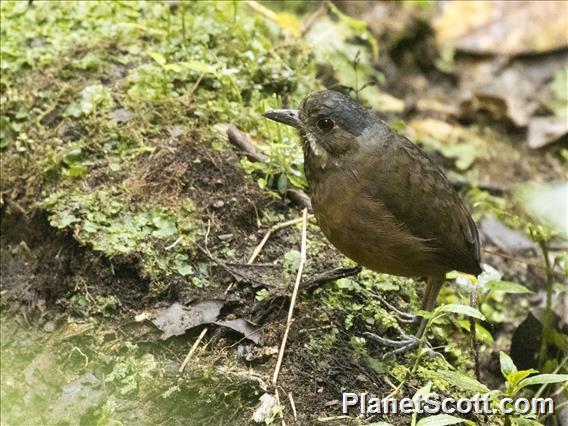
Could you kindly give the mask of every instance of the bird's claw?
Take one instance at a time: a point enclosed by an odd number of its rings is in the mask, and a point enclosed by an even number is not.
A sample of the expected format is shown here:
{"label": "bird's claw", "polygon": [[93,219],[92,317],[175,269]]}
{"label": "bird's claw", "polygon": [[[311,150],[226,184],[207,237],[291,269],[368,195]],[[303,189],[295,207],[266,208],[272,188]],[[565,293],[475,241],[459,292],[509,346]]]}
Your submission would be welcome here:
{"label": "bird's claw", "polygon": [[382,358],[385,359],[390,356],[394,356],[405,353],[417,347],[419,342],[418,338],[411,336],[403,335],[402,334],[403,338],[399,340],[390,339],[382,337],[370,332],[366,332],[364,335],[377,342],[385,346],[397,347],[395,349],[384,354]]}
{"label": "bird's claw", "polygon": [[392,312],[393,312],[395,317],[397,318],[399,322],[406,323],[415,323],[419,321],[421,317],[412,314],[407,312],[402,311],[397,308],[380,295],[376,293],[372,295],[376,298]]}

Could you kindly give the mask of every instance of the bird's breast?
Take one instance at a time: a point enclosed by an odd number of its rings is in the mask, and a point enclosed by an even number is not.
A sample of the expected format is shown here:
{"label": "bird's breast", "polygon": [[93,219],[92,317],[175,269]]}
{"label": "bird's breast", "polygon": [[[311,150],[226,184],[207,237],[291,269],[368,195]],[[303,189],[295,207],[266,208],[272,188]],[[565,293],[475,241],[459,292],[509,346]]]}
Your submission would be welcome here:
{"label": "bird's breast", "polygon": [[336,248],[345,255],[361,265],[379,272],[405,276],[426,276],[439,271],[434,271],[432,251],[423,240],[414,236],[398,222],[380,199],[365,192],[364,186],[358,183],[357,172],[345,167],[311,174],[307,166],[306,173],[310,187],[314,212],[323,233]]}

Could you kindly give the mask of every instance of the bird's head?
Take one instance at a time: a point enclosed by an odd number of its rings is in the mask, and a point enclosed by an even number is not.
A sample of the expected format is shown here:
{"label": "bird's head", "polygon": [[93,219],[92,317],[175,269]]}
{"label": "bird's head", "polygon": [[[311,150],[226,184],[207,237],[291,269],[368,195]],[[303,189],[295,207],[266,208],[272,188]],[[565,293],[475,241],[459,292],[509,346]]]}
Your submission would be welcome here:
{"label": "bird's head", "polygon": [[323,148],[325,156],[338,157],[358,147],[359,143],[359,137],[377,121],[372,113],[364,108],[356,101],[348,96],[335,91],[323,90],[308,95],[302,102],[299,110],[293,109],[277,109],[266,112],[264,116],[272,120],[297,128],[300,132],[306,148],[318,154]]}

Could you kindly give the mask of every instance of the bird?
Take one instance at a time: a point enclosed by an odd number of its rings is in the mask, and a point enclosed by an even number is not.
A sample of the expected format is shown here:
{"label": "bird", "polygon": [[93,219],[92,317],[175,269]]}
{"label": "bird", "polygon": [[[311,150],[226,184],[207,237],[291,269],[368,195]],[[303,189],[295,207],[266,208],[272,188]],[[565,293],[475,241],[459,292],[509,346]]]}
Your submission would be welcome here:
{"label": "bird", "polygon": [[[421,307],[425,311],[433,310],[446,273],[454,270],[474,275],[481,274],[479,234],[474,220],[442,169],[425,151],[392,128],[373,111],[366,108],[350,96],[334,90],[322,90],[310,94],[304,98],[298,109],[276,109],[265,112],[265,118],[296,128],[299,132],[304,156],[304,169],[315,217],[324,235],[340,252],[360,265],[377,272],[406,277],[423,277],[428,280]],[[382,338],[372,333],[365,333],[383,344],[399,346],[395,353],[401,353],[416,345],[425,332],[426,320],[422,318],[415,336],[396,341]]]}

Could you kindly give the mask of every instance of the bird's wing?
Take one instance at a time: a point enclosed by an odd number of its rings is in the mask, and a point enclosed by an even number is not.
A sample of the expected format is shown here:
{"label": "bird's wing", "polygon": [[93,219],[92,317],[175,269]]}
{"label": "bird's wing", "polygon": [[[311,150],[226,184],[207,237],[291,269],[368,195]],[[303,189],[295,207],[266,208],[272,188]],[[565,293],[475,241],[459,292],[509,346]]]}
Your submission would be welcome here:
{"label": "bird's wing", "polygon": [[479,265],[480,256],[479,239],[477,228],[465,206],[442,170],[424,151],[403,136],[393,131],[382,137],[380,143],[374,144],[376,150],[364,160],[365,171],[358,176],[364,176],[363,183],[367,193],[381,201],[403,228],[425,241],[434,251],[439,262],[449,268],[475,274],[482,272]]}

